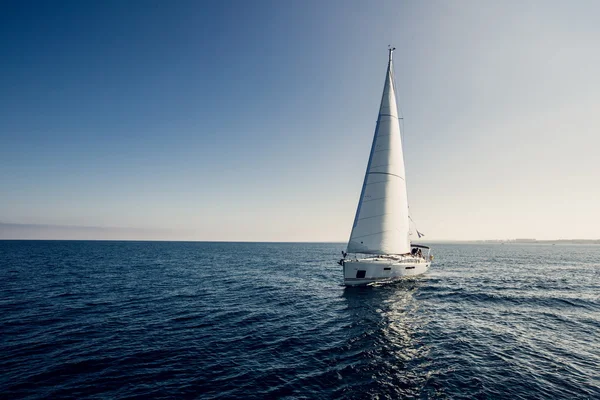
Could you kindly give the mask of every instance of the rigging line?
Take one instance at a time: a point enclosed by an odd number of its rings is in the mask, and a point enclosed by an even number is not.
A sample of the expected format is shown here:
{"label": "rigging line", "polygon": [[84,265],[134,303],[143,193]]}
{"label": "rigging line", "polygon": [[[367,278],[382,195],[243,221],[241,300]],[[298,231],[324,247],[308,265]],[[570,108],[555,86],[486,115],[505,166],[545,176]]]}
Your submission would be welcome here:
{"label": "rigging line", "polygon": [[408,216],[409,220],[413,222],[415,229],[416,232],[420,239],[421,236],[419,234],[418,227],[416,223],[412,218],[411,214],[410,213],[410,209],[409,207],[409,212]]}
{"label": "rigging line", "polygon": [[[401,125],[400,134],[401,134],[402,148],[404,145],[404,121],[403,114],[402,110],[397,101],[396,102],[396,111],[400,113],[400,117],[396,117],[401,121]],[[397,100],[397,89],[395,75],[394,69],[392,63],[391,73],[393,89],[394,89],[394,93],[396,100]]]}

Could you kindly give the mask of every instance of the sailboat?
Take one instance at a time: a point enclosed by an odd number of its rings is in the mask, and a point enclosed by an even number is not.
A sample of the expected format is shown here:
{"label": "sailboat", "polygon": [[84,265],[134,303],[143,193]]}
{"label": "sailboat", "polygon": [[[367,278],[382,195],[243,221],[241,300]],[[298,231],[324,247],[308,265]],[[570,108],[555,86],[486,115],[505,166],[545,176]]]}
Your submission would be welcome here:
{"label": "sailboat", "polygon": [[348,245],[339,263],[343,268],[345,285],[351,286],[398,279],[422,274],[428,271],[433,257],[428,246],[411,244],[408,201],[405,177],[405,170],[395,90],[392,58],[395,48],[390,48],[386,77],[376,126],[368,163]]}

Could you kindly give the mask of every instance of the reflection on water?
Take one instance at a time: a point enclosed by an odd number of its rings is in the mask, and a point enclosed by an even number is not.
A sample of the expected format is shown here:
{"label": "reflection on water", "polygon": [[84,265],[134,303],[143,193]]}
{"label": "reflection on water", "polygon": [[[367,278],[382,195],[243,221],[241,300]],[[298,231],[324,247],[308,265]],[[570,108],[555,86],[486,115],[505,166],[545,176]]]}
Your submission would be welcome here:
{"label": "reflection on water", "polygon": [[429,350],[422,340],[426,314],[422,311],[420,302],[415,296],[424,283],[423,278],[415,278],[382,285],[344,288],[343,297],[347,305],[347,311],[352,321],[348,344],[353,350],[363,352],[364,357],[354,366],[358,373],[364,373],[369,380],[367,394],[383,394],[393,397],[418,395],[423,390],[428,374],[423,374],[422,366],[429,364],[428,355]]}

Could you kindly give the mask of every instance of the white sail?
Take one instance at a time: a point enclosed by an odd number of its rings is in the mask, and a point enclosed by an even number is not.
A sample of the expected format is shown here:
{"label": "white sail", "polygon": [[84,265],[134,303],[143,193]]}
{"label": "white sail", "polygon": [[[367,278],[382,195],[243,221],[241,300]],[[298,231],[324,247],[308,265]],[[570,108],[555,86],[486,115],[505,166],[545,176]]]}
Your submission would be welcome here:
{"label": "white sail", "polygon": [[390,50],[388,66],[380,108],[372,146],[361,193],[347,250],[350,253],[389,254],[405,254],[410,252],[408,205],[403,154],[393,77],[392,50]]}

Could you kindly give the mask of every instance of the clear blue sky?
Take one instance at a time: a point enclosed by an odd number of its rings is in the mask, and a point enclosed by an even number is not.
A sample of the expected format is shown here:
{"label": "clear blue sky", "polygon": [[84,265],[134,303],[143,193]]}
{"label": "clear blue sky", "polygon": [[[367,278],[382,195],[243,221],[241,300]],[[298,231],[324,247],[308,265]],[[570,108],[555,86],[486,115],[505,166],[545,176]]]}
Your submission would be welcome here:
{"label": "clear blue sky", "polygon": [[548,238],[600,238],[600,44],[600,2],[526,1],[399,2],[303,1],[244,2],[156,1],[24,1],[2,3],[0,11],[0,223],[1,237],[19,236],[11,224],[95,227],[84,234],[74,229],[53,233],[46,227],[28,227],[50,237],[212,240],[344,241],[348,238],[371,143],[385,72],[388,44],[395,45],[397,87],[403,116],[408,189],[412,215],[429,239]]}

